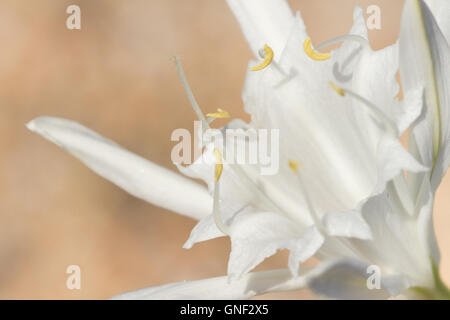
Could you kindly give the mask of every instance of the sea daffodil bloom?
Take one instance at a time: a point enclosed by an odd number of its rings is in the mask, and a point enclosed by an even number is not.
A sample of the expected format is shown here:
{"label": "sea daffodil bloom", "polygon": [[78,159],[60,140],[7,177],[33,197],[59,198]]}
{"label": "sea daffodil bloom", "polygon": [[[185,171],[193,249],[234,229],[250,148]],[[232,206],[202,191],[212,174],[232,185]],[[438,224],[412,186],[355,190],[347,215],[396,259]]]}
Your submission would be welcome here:
{"label": "sea daffodil bloom", "polygon": [[[435,9],[447,5],[445,1],[405,0],[399,43],[378,51],[371,50],[361,8],[354,10],[354,26],[348,34],[317,46],[321,48],[342,41],[342,46],[330,53],[320,53],[312,46],[299,13],[295,17],[286,2],[279,0],[227,0],[258,60],[250,63],[243,94],[245,109],[251,116],[250,124],[235,119],[226,128],[280,129],[280,171],[271,177],[258,175],[258,166],[222,163],[222,151],[209,140],[204,154],[216,159],[216,163],[195,162],[188,167],[177,166],[184,175],[205,181],[208,188],[136,156],[79,124],[64,119],[41,117],[29,122],[28,127],[65,149],[99,174],[136,196],[168,209],[200,220],[184,246],[189,248],[197,242],[228,235],[232,244],[227,277],[169,284],[122,294],[115,298],[162,299],[232,299],[247,298],[263,293],[308,287],[319,295],[335,298],[385,298],[402,294],[407,297],[448,298],[449,292],[438,277],[439,254],[432,225],[432,214],[434,194],[449,164],[449,102],[450,53],[446,37],[450,32],[445,16],[449,11]],[[255,266],[280,249],[290,249],[289,269],[249,273]],[[178,70],[193,107],[202,123],[208,124],[189,87],[177,59]],[[380,287],[370,291],[367,285],[368,270],[375,265],[381,272]],[[300,264],[314,255],[322,262],[315,268],[299,268]],[[397,140],[411,126],[409,153]],[[398,101],[399,86],[396,77],[399,68],[405,99]]]}

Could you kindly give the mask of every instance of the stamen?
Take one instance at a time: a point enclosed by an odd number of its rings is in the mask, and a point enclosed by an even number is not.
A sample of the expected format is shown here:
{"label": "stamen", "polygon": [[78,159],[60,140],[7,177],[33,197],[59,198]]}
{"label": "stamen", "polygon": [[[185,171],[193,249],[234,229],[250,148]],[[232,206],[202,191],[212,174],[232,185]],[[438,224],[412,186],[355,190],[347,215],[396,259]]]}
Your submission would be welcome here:
{"label": "stamen", "polygon": [[290,160],[289,165],[292,170],[297,177],[299,182],[299,185],[308,209],[314,222],[316,226],[320,231],[321,227],[321,221],[316,210],[315,210],[311,200],[307,191],[304,184],[301,174],[298,169],[302,168],[302,165],[298,162],[294,160]]}
{"label": "stamen", "polygon": [[197,115],[198,119],[205,123],[207,127],[208,126],[205,118],[197,102],[184,74],[180,60],[178,56],[174,56],[174,61],[176,65],[179,77],[181,81],[189,101]]}
{"label": "stamen", "polygon": [[270,65],[271,61],[272,62],[274,55],[274,53],[272,49],[267,45],[265,45],[264,48],[264,60],[258,65],[249,69],[252,71],[258,71],[263,69]]}
{"label": "stamen", "polygon": [[223,167],[222,156],[220,152],[216,147],[214,150],[214,151],[216,158],[215,176],[215,181],[219,181],[220,178],[223,170]]}
{"label": "stamen", "polygon": [[289,166],[294,173],[295,174],[297,174],[297,169],[301,168],[303,166],[300,163],[294,160],[290,160],[289,162]]}
{"label": "stamen", "polygon": [[334,84],[334,82],[330,80],[329,83],[334,90],[341,96],[345,96],[345,94],[344,90]]}
{"label": "stamen", "polygon": [[215,178],[214,188],[213,207],[213,215],[215,223],[217,227],[220,231],[226,235],[229,235],[229,228],[225,224],[222,219],[220,215],[220,208],[219,204],[220,200],[220,193],[219,188],[220,184],[219,182],[223,169],[222,156],[219,150],[215,147],[214,152],[216,157]]}
{"label": "stamen", "polygon": [[220,215],[220,191],[219,187],[220,185],[219,181],[216,180],[214,186],[213,207],[213,215],[215,223],[217,227],[223,234],[227,235],[231,234],[229,228],[223,221]]}
{"label": "stamen", "polygon": [[369,46],[369,44],[368,40],[360,36],[356,35],[343,35],[345,36],[340,36],[329,40],[322,43],[317,46],[317,50],[328,46],[333,44],[348,40],[349,41],[354,41],[359,43],[365,48]]}
{"label": "stamen", "polygon": [[363,97],[357,94],[350,90],[338,87],[331,81],[329,82],[332,87],[339,95],[344,96],[347,94],[360,102],[368,108],[372,112],[375,117],[385,125],[386,129],[390,131],[393,135],[397,133],[397,128],[394,122],[378,107]]}
{"label": "stamen", "polygon": [[216,113],[209,113],[205,116],[217,119],[218,118],[229,118],[230,116],[230,114],[226,111],[222,109],[218,108]]}
{"label": "stamen", "polygon": [[331,56],[331,54],[329,53],[318,53],[313,50],[311,44],[311,38],[307,38],[304,42],[304,50],[307,55],[312,59],[317,61],[321,61],[328,60]]}

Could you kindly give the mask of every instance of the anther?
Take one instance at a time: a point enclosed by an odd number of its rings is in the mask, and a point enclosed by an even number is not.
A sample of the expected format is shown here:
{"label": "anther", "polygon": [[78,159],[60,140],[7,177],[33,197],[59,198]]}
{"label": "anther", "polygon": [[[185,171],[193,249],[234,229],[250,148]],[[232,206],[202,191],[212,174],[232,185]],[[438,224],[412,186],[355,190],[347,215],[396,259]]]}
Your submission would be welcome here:
{"label": "anther", "polygon": [[345,96],[345,91],[341,88],[335,85],[333,81],[330,80],[329,83],[334,90],[341,96]]}
{"label": "anther", "polygon": [[312,59],[318,61],[322,61],[327,60],[332,57],[330,53],[319,53],[313,50],[313,49],[311,45],[311,40],[312,39],[308,38],[304,41],[304,45],[303,43],[305,53]]}
{"label": "anther", "polygon": [[216,158],[215,175],[215,181],[219,181],[220,178],[223,170],[223,167],[222,156],[220,152],[216,147],[214,150],[214,151]]}
{"label": "anther", "polygon": [[209,113],[205,116],[212,118],[217,118],[215,119],[222,118],[229,118],[230,116],[230,114],[226,111],[218,107],[217,112],[213,113]]}
{"label": "anther", "polygon": [[249,69],[252,71],[258,71],[263,69],[269,66],[273,59],[274,55],[274,53],[272,49],[267,45],[265,45],[264,48],[264,60],[258,65]]}

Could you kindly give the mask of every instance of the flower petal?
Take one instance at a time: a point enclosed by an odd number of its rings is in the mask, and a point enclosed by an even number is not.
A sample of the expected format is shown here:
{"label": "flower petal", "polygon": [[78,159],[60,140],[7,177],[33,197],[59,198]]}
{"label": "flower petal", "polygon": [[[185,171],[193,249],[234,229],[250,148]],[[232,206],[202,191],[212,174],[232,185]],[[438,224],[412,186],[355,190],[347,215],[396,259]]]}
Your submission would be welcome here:
{"label": "flower petal", "polygon": [[293,24],[294,16],[286,0],[226,0],[229,6],[233,12],[240,25],[243,32],[255,56],[259,58],[258,52],[266,43],[272,48],[276,59],[278,59],[285,45]]}
{"label": "flower petal", "polygon": [[[425,87],[424,99],[426,107],[424,114],[412,130],[411,143],[413,154],[420,162],[432,169],[432,189],[435,190],[439,184],[447,168],[448,160],[447,158],[450,154],[448,147],[450,115],[450,77],[450,50],[447,42],[429,8],[422,0],[406,0],[402,20],[399,45],[400,45],[400,69],[403,87],[406,91],[424,85]],[[415,191],[422,180],[420,176],[416,179],[411,179],[416,186]]]}
{"label": "flower petal", "polygon": [[378,150],[377,166],[378,174],[378,181],[373,194],[374,196],[384,190],[387,182],[393,179],[404,170],[406,170],[412,173],[425,172],[430,169],[421,164],[403,147],[399,141],[387,135],[384,135],[379,143]]}
{"label": "flower petal", "polygon": [[423,100],[424,94],[424,90],[423,85],[419,87],[414,89],[409,90],[405,95],[404,100],[393,111],[393,117],[396,124],[400,136],[418,119],[422,112],[424,103]]}
{"label": "flower petal", "polygon": [[[431,186],[429,180],[425,178],[423,181],[422,189],[419,195],[417,207],[418,231],[420,242],[424,247],[423,249],[426,253],[423,255],[426,256],[431,257],[436,265],[439,265],[440,259],[440,254],[434,230],[433,219],[433,194],[431,190]],[[431,262],[430,265],[431,268]]]}
{"label": "flower petal", "polygon": [[134,299],[143,300],[226,300],[246,299],[266,293],[301,289],[305,286],[306,280],[305,276],[300,276],[294,279],[288,269],[275,270],[251,273],[245,275],[238,280],[229,283],[227,276],[194,281],[188,281],[173,283],[155,287],[150,287],[117,295],[110,299],[130,300]]}
{"label": "flower petal", "polygon": [[200,219],[211,213],[212,207],[212,198],[204,187],[171,171],[166,169],[124,149],[118,145],[102,137],[93,131],[75,122],[59,118],[47,117],[38,117],[27,124],[28,128],[61,147],[80,160],[91,169],[101,176],[105,178],[136,197],[147,201],[153,204],[195,219]]}
{"label": "flower petal", "polygon": [[450,1],[446,0],[425,0],[426,4],[428,5],[436,19],[440,29],[445,36],[448,42],[450,43],[450,20],[448,16],[450,9]]}
{"label": "flower petal", "polygon": [[242,275],[250,271],[259,264],[266,258],[275,254],[277,250],[284,249],[290,249],[289,268],[294,276],[298,275],[299,264],[305,261],[314,255],[324,242],[324,238],[315,227],[309,227],[302,231],[302,227],[290,219],[278,214],[267,212],[254,212],[248,211],[237,216],[231,225],[230,236],[232,244],[232,249],[228,266],[228,273],[231,280],[238,279]]}
{"label": "flower petal", "polygon": [[370,228],[362,216],[360,210],[353,210],[348,212],[328,213],[322,218],[323,226],[328,235],[362,239],[367,240],[372,239]]}

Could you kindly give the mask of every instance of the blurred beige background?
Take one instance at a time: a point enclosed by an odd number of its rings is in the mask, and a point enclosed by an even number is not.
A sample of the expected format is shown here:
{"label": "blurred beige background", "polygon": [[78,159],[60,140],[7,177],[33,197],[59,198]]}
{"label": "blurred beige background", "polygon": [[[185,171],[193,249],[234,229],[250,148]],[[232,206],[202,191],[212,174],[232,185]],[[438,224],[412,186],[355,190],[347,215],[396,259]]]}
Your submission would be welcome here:
{"label": "blurred beige background", "polygon": [[[175,53],[181,56],[190,83],[205,112],[215,111],[217,107],[225,108],[235,117],[250,118],[243,114],[240,96],[250,52],[236,22],[223,0],[71,0],[42,0],[38,1],[2,0],[0,4],[0,105],[0,298],[7,299],[80,299],[103,299],[124,291],[176,281],[225,275],[230,241],[220,239],[197,245],[189,251],[181,248],[195,222],[136,199],[96,175],[79,162],[49,142],[26,130],[25,123],[39,115],[59,116],[79,121],[133,151],[170,169],[171,132],[177,128],[191,128],[195,116],[188,103],[176,74],[171,58]],[[372,46],[378,49],[394,42],[398,35],[402,0],[367,1],[339,0],[291,0],[292,7],[301,11],[314,44],[345,33],[351,27],[353,7],[359,3],[365,10],[370,3],[380,5],[382,12],[382,31],[370,31]],[[450,284],[450,178],[446,177],[438,193],[435,214],[435,223],[442,253],[443,278]],[[69,4],[78,4],[82,11],[82,31],[71,31],[65,28],[66,9]],[[66,267],[73,264],[80,265],[82,274],[82,289],[70,291],[66,287]],[[283,251],[257,269],[285,267],[287,254]],[[307,291],[265,296],[269,298],[312,298]]]}

